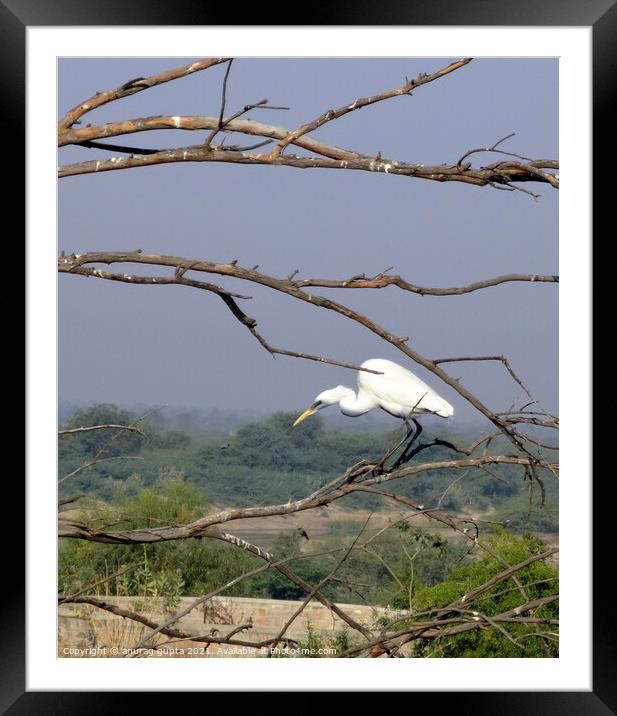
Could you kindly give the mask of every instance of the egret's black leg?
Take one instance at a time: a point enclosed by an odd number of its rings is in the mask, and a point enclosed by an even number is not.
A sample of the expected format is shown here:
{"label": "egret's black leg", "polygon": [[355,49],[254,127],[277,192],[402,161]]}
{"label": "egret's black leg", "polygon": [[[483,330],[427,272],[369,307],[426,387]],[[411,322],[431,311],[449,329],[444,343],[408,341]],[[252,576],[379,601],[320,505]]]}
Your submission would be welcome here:
{"label": "egret's black leg", "polygon": [[409,437],[410,438],[401,454],[392,466],[394,470],[411,458],[411,448],[421,433],[423,429],[420,423],[414,418],[412,420],[415,426],[415,431],[412,435],[412,430],[411,425],[405,440]]}
{"label": "egret's black leg", "polygon": [[388,449],[386,453],[382,459],[382,464],[386,462],[399,448],[405,444],[410,437],[412,433],[413,429],[409,423],[405,419],[406,432],[405,436],[398,442],[395,445]]}

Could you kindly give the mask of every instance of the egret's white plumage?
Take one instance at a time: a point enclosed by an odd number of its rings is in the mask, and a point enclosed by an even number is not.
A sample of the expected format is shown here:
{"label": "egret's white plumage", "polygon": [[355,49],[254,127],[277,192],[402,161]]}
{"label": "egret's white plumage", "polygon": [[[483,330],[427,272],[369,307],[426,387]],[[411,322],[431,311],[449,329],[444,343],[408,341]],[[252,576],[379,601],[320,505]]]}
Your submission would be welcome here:
{"label": "egret's white plumage", "polygon": [[358,389],[357,394],[351,389],[344,386],[340,386],[324,391],[318,395],[312,405],[293,422],[296,425],[319,410],[338,403],[342,413],[349,416],[358,416],[376,408],[380,408],[394,416],[406,420],[420,414],[432,414],[446,418],[452,416],[454,411],[453,407],[424,382],[407,369],[391,361],[383,359],[369,359],[360,366],[380,373],[380,374],[358,371]]}

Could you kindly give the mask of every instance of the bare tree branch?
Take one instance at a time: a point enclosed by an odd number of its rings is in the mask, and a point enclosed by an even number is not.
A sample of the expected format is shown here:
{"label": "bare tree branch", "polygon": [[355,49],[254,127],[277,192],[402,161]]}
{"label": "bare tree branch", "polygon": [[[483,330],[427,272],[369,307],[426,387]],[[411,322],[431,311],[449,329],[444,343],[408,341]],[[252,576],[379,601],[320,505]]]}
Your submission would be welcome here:
{"label": "bare tree branch", "polygon": [[277,159],[288,145],[307,133],[311,132],[329,122],[339,118],[351,112],[390,98],[411,94],[412,90],[442,77],[454,71],[471,62],[471,58],[465,58],[451,64],[430,75],[424,74],[419,75],[415,80],[408,81],[401,87],[374,96],[358,99],[335,110],[330,110],[313,121],[298,128],[277,144],[271,154],[271,159]]}
{"label": "bare tree branch", "polygon": [[153,631],[142,638],[133,648],[133,651],[145,645],[153,636],[180,619],[201,604],[205,603],[213,597],[230,588],[243,580],[259,574],[269,568],[276,569],[294,583],[308,593],[312,593],[317,600],[346,622],[355,630],[368,637],[369,633],[366,629],[329,600],[316,589],[297,576],[286,565],[290,562],[340,551],[338,549],[302,555],[297,555],[278,560],[271,554],[252,544],[233,535],[216,531],[210,531],[206,536],[224,541],[250,552],[264,560],[266,564],[249,572],[243,574],[233,579],[229,582],[192,602],[189,606],[180,612],[175,614],[165,624],[153,626]]}
{"label": "bare tree branch", "polygon": [[145,437],[142,431],[137,427],[133,425],[125,425],[108,424],[102,425],[81,427],[59,430],[58,433],[59,436],[71,435],[86,432],[104,429],[109,429],[124,430],[136,433],[143,437]]}
{"label": "bare tree branch", "polygon": [[225,290],[211,283],[184,278],[184,272],[192,267],[190,265],[181,271],[177,269],[173,277],[156,277],[114,273],[91,267],[78,267],[69,272],[79,275],[138,285],[180,285],[199,289],[211,292],[219,296],[237,320],[245,326],[265,349],[273,356],[277,354],[305,359],[351,369],[364,371],[369,373],[380,374],[379,371],[304,352],[298,352],[272,346],[267,341],[256,329],[257,321],[242,311],[234,299],[250,299],[250,297]]}
{"label": "bare tree branch", "polygon": [[122,435],[125,430],[135,429],[138,424],[155,412],[161,408],[154,408],[135,420],[130,426],[120,426],[116,428],[117,432],[113,435],[104,443],[92,458],[76,468],[57,482],[59,484],[79,473],[88,469],[96,464],[117,459],[133,459],[144,460],[140,457],[129,456],[107,457],[102,457],[116,440]]}
{"label": "bare tree branch", "polygon": [[[98,94],[69,111],[59,123],[58,134],[59,146],[74,144],[114,150],[123,153],[134,150],[129,157],[78,163],[61,167],[58,176],[63,177],[173,162],[200,161],[259,164],[305,168],[346,169],[388,173],[437,181],[458,181],[474,185],[522,191],[538,198],[536,194],[514,184],[531,181],[548,183],[556,189],[559,184],[559,176],[542,170],[559,168],[555,160],[535,160],[496,148],[510,135],[481,151],[495,151],[519,158],[518,162],[502,162],[475,169],[462,159],[479,150],[469,150],[456,164],[430,166],[383,159],[380,153],[373,157],[318,142],[305,136],[325,124],[351,112],[387,99],[410,94],[416,88],[445,76],[469,63],[471,58],[461,59],[432,74],[421,73],[415,80],[407,80],[403,86],[369,97],[358,99],[335,110],[330,110],[311,122],[292,131],[279,127],[257,123],[251,120],[239,121],[241,115],[254,108],[275,109],[289,109],[269,106],[266,100],[250,104],[224,120],[227,80],[233,58],[217,58],[202,60],[155,77],[132,79],[117,89]],[[75,128],[75,124],[83,114],[101,105],[159,84],[223,62],[227,63],[222,90],[221,106],[217,117],[160,116],[125,120],[93,127]],[[96,144],[94,140],[155,129],[209,129],[208,137],[203,145],[155,150]],[[279,140],[273,150],[265,154],[247,154],[248,150],[263,146],[264,142],[242,149],[212,145],[212,140],[221,131],[240,132]],[[317,153],[320,157],[283,156],[283,152],[291,143]]]}
{"label": "bare tree branch", "polygon": [[[190,131],[213,130],[218,128],[218,118],[203,116],[159,116],[130,119],[88,127],[74,127],[66,131],[59,139],[59,146],[73,145],[88,146],[86,142],[94,140],[154,130],[179,129]],[[247,119],[242,120],[229,118],[221,131],[245,134],[251,136],[266,137],[270,139],[284,139],[288,134],[288,129]],[[293,143],[297,146],[331,159],[351,159],[364,156],[356,152],[328,145],[309,137],[301,137]],[[105,145],[106,148],[115,148],[111,145]]]}
{"label": "bare tree branch", "polygon": [[91,592],[94,588],[99,586],[102,584],[107,584],[112,580],[135,569],[144,564],[143,559],[141,561],[128,565],[101,579],[87,585],[75,593],[63,598],[59,597],[58,602],[58,606],[71,601],[87,592]]}
{"label": "bare tree branch", "polygon": [[308,604],[324,586],[326,586],[334,576],[338,570],[347,559],[351,553],[367,526],[372,514],[369,514],[362,527],[350,545],[327,576],[322,579],[307,595],[301,604],[289,618],[275,638],[275,644],[281,641],[291,625],[302,612]]}
{"label": "bare tree branch", "polygon": [[555,275],[521,274],[508,274],[472,283],[461,287],[441,288],[432,288],[415,285],[403,279],[399,276],[379,274],[377,277],[369,278],[364,275],[355,276],[343,281],[336,281],[324,279],[306,279],[293,282],[297,287],[351,288],[353,289],[370,288],[380,289],[389,286],[395,286],[403,290],[421,295],[442,296],[463,295],[479,290],[510,282],[526,282],[555,283],[559,281],[559,277]]}
{"label": "bare tree branch", "polygon": [[79,466],[65,476],[58,480],[58,484],[60,484],[72,477],[84,471],[97,464],[118,460],[144,460],[144,457],[134,456],[113,456],[96,459],[93,459]]}
{"label": "bare tree branch", "polygon": [[[537,160],[515,153],[502,150],[496,148],[501,144],[508,139],[516,135],[514,133],[510,133],[498,141],[490,147],[480,148],[469,150],[458,160],[457,165],[462,165],[464,159],[475,153],[482,152],[496,152],[501,154],[515,157],[525,162],[528,170],[531,174],[536,174],[541,180],[546,182],[558,190],[559,186],[559,176],[551,173],[542,171],[540,167],[554,169],[558,169],[558,163],[551,160]],[[503,163],[492,164],[492,168],[503,166]],[[512,188],[522,190],[520,187],[509,187]],[[539,195],[532,194],[535,198]]]}
{"label": "bare tree branch", "polygon": [[537,402],[531,394],[529,390],[513,370],[511,365],[505,356],[468,356],[464,357],[456,357],[450,358],[434,359],[434,364],[439,364],[451,362],[468,362],[491,361],[498,361],[502,363],[511,376],[519,385],[533,402]]}
{"label": "bare tree branch", "polygon": [[[478,612],[467,613],[454,607],[448,607],[433,611],[436,616],[432,619],[416,622],[398,632],[383,634],[367,644],[351,648],[337,655],[337,657],[349,657],[369,651],[371,657],[378,657],[390,650],[398,648],[416,639],[436,639],[454,635],[503,623],[534,624],[556,624],[556,620],[549,618],[533,617],[529,618],[521,615],[557,601],[559,597],[557,594],[526,601],[522,604],[495,616],[488,617]],[[513,571],[518,571],[523,568],[514,564]],[[457,612],[457,616],[449,616],[453,611]]]}
{"label": "bare tree branch", "polygon": [[[90,529],[83,526],[70,525],[60,528],[59,536],[77,538],[100,542],[123,544],[148,543],[191,538],[202,536],[224,539],[220,534],[208,532],[208,528],[240,519],[253,518],[296,513],[331,503],[353,492],[394,480],[436,470],[459,469],[468,469],[493,464],[505,464],[526,466],[534,462],[535,458],[527,458],[505,455],[488,455],[480,457],[457,460],[445,460],[428,463],[403,466],[388,473],[375,473],[377,466],[368,464],[362,468],[362,474],[367,476],[360,482],[346,482],[326,493],[320,490],[313,494],[301,499],[283,504],[259,507],[231,508],[206,516],[187,524],[171,527],[151,528],[111,531]],[[348,472],[341,479],[348,480]],[[548,463],[554,467],[557,463]]]}
{"label": "bare tree branch", "polygon": [[272,157],[268,154],[254,154],[211,147],[206,147],[202,144],[160,150],[155,153],[81,162],[62,166],[58,170],[58,178],[181,162],[212,162],[254,165],[282,166],[303,169],[315,168],[375,172],[440,182],[454,181],[482,187],[487,186],[502,187],[512,190],[526,191],[511,182],[537,182],[542,180],[534,166],[531,172],[527,163],[519,162],[503,163],[495,167],[472,168],[465,165],[422,165],[387,159],[363,156],[346,159],[331,159],[316,157],[306,157],[288,154]]}
{"label": "bare tree branch", "polygon": [[155,86],[177,79],[227,61],[229,58],[210,58],[195,62],[189,65],[167,71],[156,76],[135,78],[126,82],[118,88],[98,93],[70,110],[59,122],[59,134],[71,127],[85,114],[108,103],[127,96],[132,95]]}

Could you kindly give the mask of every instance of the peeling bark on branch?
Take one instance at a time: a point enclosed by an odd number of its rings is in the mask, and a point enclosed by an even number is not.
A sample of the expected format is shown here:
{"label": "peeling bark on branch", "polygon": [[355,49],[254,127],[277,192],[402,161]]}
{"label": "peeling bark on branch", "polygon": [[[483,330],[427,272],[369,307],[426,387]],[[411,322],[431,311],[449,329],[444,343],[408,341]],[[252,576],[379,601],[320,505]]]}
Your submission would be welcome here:
{"label": "peeling bark on branch", "polygon": [[313,121],[300,127],[291,133],[275,147],[271,154],[272,159],[278,157],[286,147],[297,139],[329,122],[344,116],[349,113],[384,100],[405,95],[410,95],[413,89],[438,79],[458,69],[471,62],[471,58],[465,58],[453,63],[431,75],[421,74],[414,80],[408,81],[401,87],[369,97],[358,99],[335,110],[329,110]]}
{"label": "peeling bark on branch", "polygon": [[[120,544],[150,543],[201,537],[221,539],[221,534],[213,528],[236,520],[290,514],[327,505],[351,493],[364,490],[368,487],[401,478],[435,470],[454,469],[465,469],[493,464],[530,465],[533,461],[529,458],[525,458],[506,455],[489,455],[476,458],[442,461],[402,467],[388,473],[382,473],[366,477],[360,482],[346,482],[347,472],[338,479],[344,483],[325,493],[320,490],[305,498],[289,503],[261,507],[231,508],[206,516],[187,525],[112,531],[101,529],[88,528],[82,525],[68,524],[59,527],[59,536],[83,539],[90,541]],[[368,475],[376,469],[378,465],[363,465],[361,474]],[[553,469],[557,468],[557,463],[548,463]],[[427,510],[431,512],[441,512],[441,510]]]}
{"label": "peeling bark on branch", "polygon": [[200,60],[188,65],[170,70],[155,76],[135,78],[126,82],[118,88],[103,92],[99,92],[70,110],[61,120],[58,128],[59,134],[68,129],[85,114],[106,104],[153,87],[188,75],[205,69],[228,60],[230,58],[209,58]]}
{"label": "peeling bark on branch", "polygon": [[252,154],[239,151],[205,148],[203,144],[162,150],[153,153],[88,161],[59,167],[58,178],[103,172],[181,162],[213,162],[255,165],[283,166],[304,169],[316,168],[327,169],[363,171],[403,176],[440,182],[454,181],[479,186],[505,185],[512,186],[512,182],[536,182],[540,180],[536,169],[541,168],[523,163],[505,162],[490,168],[473,168],[469,165],[446,164],[430,166],[372,157],[360,156],[343,160],[291,155],[271,156],[267,154]]}
{"label": "peeling bark on branch", "polygon": [[[249,108],[286,109],[268,106],[266,100],[249,105],[227,119],[223,119],[228,66],[223,85],[223,99],[219,117],[158,116],[123,120],[98,126],[74,127],[75,123],[83,114],[101,105],[150,87],[223,62],[231,63],[231,57],[204,60],[149,78],[137,78],[114,90],[98,94],[74,108],[59,122],[58,145],[81,144],[103,148],[96,140],[146,131],[164,129],[209,130],[208,136],[204,144],[163,149],[112,148],[117,151],[130,152],[132,156],[81,162],[59,168],[59,177],[64,177],[177,162],[210,162],[331,169],[346,169],[391,174],[441,182],[456,181],[478,186],[489,186],[532,193],[515,185],[521,182],[541,182],[559,188],[559,176],[543,170],[559,169],[555,160],[533,160],[522,155],[495,149],[513,134],[482,150],[470,150],[455,163],[432,166],[382,158],[380,153],[370,156],[350,150],[331,146],[305,136],[310,132],[351,112],[390,98],[408,95],[416,88],[439,79],[470,63],[470,58],[459,60],[430,75],[424,73],[400,87],[369,97],[357,99],[334,110],[329,110],[311,122],[293,130],[237,118]],[[215,146],[211,143],[216,133],[223,132],[236,132],[279,140],[270,153],[250,153],[231,147]],[[519,161],[504,161],[475,169],[462,159],[478,151],[496,151],[519,159]],[[283,155],[283,151],[292,144],[319,155],[315,157]]]}

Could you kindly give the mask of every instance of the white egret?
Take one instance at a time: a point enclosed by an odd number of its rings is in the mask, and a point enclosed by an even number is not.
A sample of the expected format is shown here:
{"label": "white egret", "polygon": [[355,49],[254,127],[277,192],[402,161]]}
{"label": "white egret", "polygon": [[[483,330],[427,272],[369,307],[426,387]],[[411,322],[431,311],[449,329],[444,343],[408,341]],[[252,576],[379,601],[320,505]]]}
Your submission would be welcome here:
{"label": "white egret", "polygon": [[408,432],[403,442],[413,433],[408,420],[412,420],[416,427],[413,438],[399,459],[399,464],[405,457],[411,444],[419,435],[423,429],[413,415],[431,414],[446,418],[452,416],[454,412],[453,407],[424,382],[407,369],[391,361],[383,359],[369,359],[360,366],[380,373],[358,372],[357,378],[358,388],[357,394],[350,388],[340,385],[322,392],[316,397],[314,401],[294,422],[294,427],[318,411],[332,405],[337,404],[344,415],[356,417],[376,408],[380,408],[393,416],[404,420],[408,427]]}

